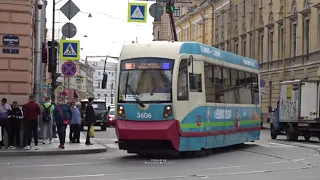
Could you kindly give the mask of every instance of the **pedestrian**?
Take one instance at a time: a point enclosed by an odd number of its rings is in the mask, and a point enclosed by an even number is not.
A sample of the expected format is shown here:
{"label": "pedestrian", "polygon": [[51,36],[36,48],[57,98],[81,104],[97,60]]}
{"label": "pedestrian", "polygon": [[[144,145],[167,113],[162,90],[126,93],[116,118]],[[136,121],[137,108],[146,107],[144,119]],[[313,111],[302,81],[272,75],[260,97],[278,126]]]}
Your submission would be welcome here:
{"label": "pedestrian", "polygon": [[76,102],[71,102],[70,107],[71,105],[71,110],[73,111],[72,116],[72,118],[70,124],[70,130],[69,139],[71,143],[80,143],[80,130],[81,120],[81,116],[79,108],[82,105],[78,103],[77,102],[77,107],[75,103]]}
{"label": "pedestrian", "polygon": [[60,144],[58,148],[65,149],[64,143],[65,145],[66,132],[66,128],[69,123],[71,120],[72,116],[72,112],[70,107],[68,104],[64,104],[63,102],[63,98],[62,97],[58,97],[58,103],[55,107],[53,113],[53,120],[57,127]]}
{"label": "pedestrian", "polygon": [[4,129],[7,133],[9,138],[8,139],[8,148],[11,149],[15,149],[13,145],[14,142],[12,142],[11,133],[12,135],[10,127],[9,119],[11,116],[11,110],[12,110],[10,105],[8,103],[7,105],[7,100],[6,98],[2,98],[0,106],[0,127],[2,127],[2,144],[1,142],[0,147],[1,149],[4,145]]}
{"label": "pedestrian", "polygon": [[31,95],[29,99],[29,102],[23,106],[24,120],[24,129],[25,133],[24,134],[24,140],[23,145],[24,143],[24,149],[29,150],[31,149],[32,133],[33,135],[35,147],[35,150],[39,150],[38,143],[38,128],[39,123],[38,121],[40,118],[41,114],[40,105],[35,102],[34,98],[35,97]]}
{"label": "pedestrian", "polygon": [[85,119],[88,126],[86,139],[86,143],[84,144],[89,145],[93,145],[90,141],[90,129],[92,125],[96,122],[96,117],[94,109],[92,105],[94,99],[91,96],[88,100],[88,104],[86,108],[86,112],[85,112],[86,114]]}
{"label": "pedestrian", "polygon": [[[42,116],[42,126],[43,140],[43,144],[46,144],[46,139],[49,138],[49,144],[52,144],[52,140],[53,136],[52,132],[53,128],[53,117],[54,105],[51,104],[50,100],[47,96],[46,101],[40,108],[41,108]],[[48,138],[47,136],[48,134]]]}
{"label": "pedestrian", "polygon": [[16,145],[16,146],[20,147],[20,128],[23,117],[23,113],[21,109],[19,108],[17,104],[18,104],[17,101],[14,101],[12,105],[11,117],[10,120],[11,138],[12,138],[11,140],[13,143],[13,145],[15,141]]}

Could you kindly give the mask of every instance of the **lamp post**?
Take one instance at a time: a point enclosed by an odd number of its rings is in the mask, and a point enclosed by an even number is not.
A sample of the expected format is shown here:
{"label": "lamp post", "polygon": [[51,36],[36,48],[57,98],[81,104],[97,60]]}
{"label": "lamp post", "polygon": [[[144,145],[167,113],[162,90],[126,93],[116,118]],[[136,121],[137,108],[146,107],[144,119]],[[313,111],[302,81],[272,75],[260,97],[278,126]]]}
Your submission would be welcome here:
{"label": "lamp post", "polygon": [[[54,44],[55,40],[55,10],[56,0],[53,0],[52,15],[52,36],[51,53],[52,51],[51,55],[52,61],[56,61],[57,60],[53,58],[57,57],[54,55],[55,42]],[[52,73],[52,77],[51,90],[52,91],[51,94],[51,99],[52,103],[55,103],[55,94],[56,78],[56,70],[55,70],[50,73]],[[57,68],[52,68],[55,69]],[[53,64],[55,64],[54,62]]]}

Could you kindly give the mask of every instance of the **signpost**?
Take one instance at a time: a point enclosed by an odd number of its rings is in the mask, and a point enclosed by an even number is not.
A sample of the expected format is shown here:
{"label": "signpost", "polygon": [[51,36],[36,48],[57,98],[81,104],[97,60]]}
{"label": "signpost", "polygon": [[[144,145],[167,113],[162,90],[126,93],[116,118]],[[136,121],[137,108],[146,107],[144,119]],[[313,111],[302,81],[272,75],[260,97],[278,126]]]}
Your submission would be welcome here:
{"label": "signpost", "polygon": [[128,22],[145,23],[147,22],[147,3],[130,3],[129,1],[128,6]]}
{"label": "signpost", "polygon": [[61,69],[64,76],[66,77],[70,77],[74,76],[77,71],[76,64],[70,61],[67,61],[69,62],[65,62],[62,66]]}
{"label": "signpost", "polygon": [[76,40],[60,40],[60,60],[80,60],[80,41]]}
{"label": "signpost", "polygon": [[3,37],[3,45],[10,46],[19,46],[19,37],[14,35],[6,35],[4,36]]}
{"label": "signpost", "polygon": [[76,26],[72,23],[67,23],[63,25],[62,29],[62,33],[64,37],[68,38],[72,38],[76,35],[77,31],[77,30]]}
{"label": "signpost", "polygon": [[156,21],[160,21],[161,17],[163,14],[164,10],[163,6],[159,3],[155,3],[151,5],[149,9],[149,13],[153,18],[154,16],[154,20]]}

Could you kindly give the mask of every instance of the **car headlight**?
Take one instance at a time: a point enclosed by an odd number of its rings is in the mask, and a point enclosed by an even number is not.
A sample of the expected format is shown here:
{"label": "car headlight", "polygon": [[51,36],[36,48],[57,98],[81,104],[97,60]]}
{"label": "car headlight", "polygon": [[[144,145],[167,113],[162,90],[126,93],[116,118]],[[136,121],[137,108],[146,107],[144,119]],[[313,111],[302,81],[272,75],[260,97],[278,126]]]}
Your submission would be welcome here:
{"label": "car headlight", "polygon": [[86,114],[83,114],[83,117],[86,117]]}
{"label": "car headlight", "polygon": [[101,117],[104,117],[103,113],[102,115],[101,113]]}

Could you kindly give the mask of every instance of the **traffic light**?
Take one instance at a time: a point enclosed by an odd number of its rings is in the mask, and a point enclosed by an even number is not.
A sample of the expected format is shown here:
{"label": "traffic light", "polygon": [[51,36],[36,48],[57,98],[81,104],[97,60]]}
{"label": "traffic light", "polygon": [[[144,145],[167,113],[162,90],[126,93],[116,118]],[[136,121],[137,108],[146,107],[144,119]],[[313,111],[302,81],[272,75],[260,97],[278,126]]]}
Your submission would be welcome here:
{"label": "traffic light", "polygon": [[[59,43],[56,41],[55,40],[53,44],[52,41],[48,41],[48,50],[49,52],[48,61],[49,59],[48,64],[48,72],[56,72],[57,62],[57,58],[58,60],[57,56]],[[53,55],[54,55],[52,58],[52,46],[54,46],[53,51]]]}
{"label": "traffic light", "polygon": [[[52,81],[56,82],[58,77],[62,76],[61,75],[61,73],[53,73],[52,76]],[[55,82],[55,87],[52,88],[55,89],[56,89],[58,85],[57,86]]]}
{"label": "traffic light", "polygon": [[101,85],[101,89],[106,89],[107,82],[108,78],[108,75],[105,73],[104,72],[102,81]]}
{"label": "traffic light", "polygon": [[173,13],[175,9],[174,2],[175,1],[170,0],[168,2],[167,0],[166,7],[166,13],[169,14],[172,12]]}

